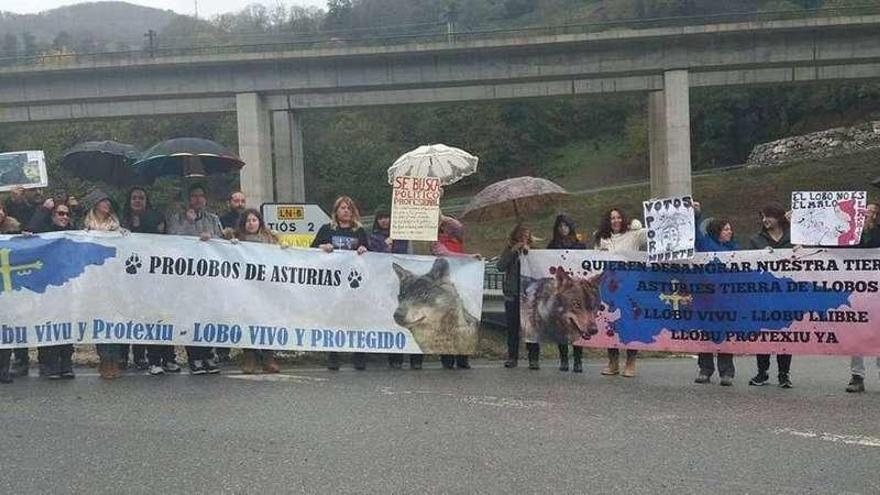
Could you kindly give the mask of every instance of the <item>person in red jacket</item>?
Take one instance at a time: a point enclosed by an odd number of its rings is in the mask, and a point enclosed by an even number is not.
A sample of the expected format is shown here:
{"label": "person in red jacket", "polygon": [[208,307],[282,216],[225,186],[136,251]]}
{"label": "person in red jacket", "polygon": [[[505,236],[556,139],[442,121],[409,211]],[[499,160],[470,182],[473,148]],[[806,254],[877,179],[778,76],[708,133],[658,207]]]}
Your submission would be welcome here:
{"label": "person in red jacket", "polygon": [[[478,254],[473,255],[465,253],[464,246],[464,227],[462,223],[456,219],[452,217],[441,215],[438,232],[438,240],[433,243],[431,249],[432,254],[436,256],[465,257],[475,257],[482,260],[482,257]],[[457,355],[443,354],[440,361],[445,369],[452,369],[456,367],[463,369],[470,369],[469,359],[467,355]]]}

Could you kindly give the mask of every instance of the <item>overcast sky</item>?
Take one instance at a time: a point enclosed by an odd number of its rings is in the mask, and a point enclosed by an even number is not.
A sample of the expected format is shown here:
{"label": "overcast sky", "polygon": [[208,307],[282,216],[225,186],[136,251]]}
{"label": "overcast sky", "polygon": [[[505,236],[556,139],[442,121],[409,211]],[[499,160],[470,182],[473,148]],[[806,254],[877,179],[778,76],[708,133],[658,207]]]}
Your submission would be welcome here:
{"label": "overcast sky", "polygon": [[[326,0],[193,0],[124,0],[130,3],[162,9],[169,9],[182,14],[190,15],[194,14],[195,2],[198,1],[199,17],[210,17],[216,14],[237,11],[252,3],[261,3],[265,5],[274,5],[280,2],[286,5],[296,5],[314,7],[326,7]],[[55,8],[85,2],[79,0],[0,0],[0,9],[17,13],[34,13]]]}

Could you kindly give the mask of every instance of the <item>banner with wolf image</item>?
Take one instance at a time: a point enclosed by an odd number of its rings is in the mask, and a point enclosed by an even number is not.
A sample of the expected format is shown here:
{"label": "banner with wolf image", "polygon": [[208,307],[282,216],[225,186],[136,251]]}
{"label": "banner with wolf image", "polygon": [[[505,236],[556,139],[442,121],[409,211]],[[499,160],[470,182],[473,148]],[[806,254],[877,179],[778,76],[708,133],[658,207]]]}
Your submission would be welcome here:
{"label": "banner with wolf image", "polygon": [[602,251],[533,250],[521,257],[521,316],[523,339],[528,342],[570,343],[578,346],[696,353],[705,352],[755,354],[880,355],[880,249],[801,249],[796,250],[748,251],[697,254],[693,259],[663,263],[645,263],[644,253],[613,253]]}
{"label": "banner with wolf image", "polygon": [[473,354],[476,349],[482,304],[483,262],[468,258],[447,258],[338,251],[330,254],[310,249],[283,249],[278,246],[160,235],[69,232],[27,237],[0,236],[0,348],[31,347],[65,344],[127,343],[272,349],[276,350],[448,354]]}

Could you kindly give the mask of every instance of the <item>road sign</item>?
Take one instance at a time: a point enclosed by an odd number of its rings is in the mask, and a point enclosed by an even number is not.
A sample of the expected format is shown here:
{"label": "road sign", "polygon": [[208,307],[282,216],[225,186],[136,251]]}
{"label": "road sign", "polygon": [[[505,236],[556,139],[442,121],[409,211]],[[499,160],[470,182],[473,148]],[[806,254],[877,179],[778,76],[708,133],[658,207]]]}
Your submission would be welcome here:
{"label": "road sign", "polygon": [[318,230],[322,225],[330,222],[330,218],[318,205],[312,204],[286,203],[264,203],[261,207],[262,216],[268,229],[275,233],[283,245],[298,247],[309,247],[316,236]]}

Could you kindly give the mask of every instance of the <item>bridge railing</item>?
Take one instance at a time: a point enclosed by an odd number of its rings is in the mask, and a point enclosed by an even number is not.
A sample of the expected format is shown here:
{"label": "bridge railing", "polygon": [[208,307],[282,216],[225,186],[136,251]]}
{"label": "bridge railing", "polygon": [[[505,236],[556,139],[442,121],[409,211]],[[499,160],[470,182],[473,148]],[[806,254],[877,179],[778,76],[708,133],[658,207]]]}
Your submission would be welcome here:
{"label": "bridge railing", "polygon": [[432,23],[403,26],[375,27],[361,30],[329,31],[308,34],[282,33],[269,34],[205,33],[189,38],[165,38],[160,35],[154,45],[137,50],[91,53],[55,53],[24,57],[0,58],[0,66],[29,66],[38,65],[48,67],[100,63],[138,62],[166,57],[234,54],[287,51],[303,51],[324,48],[349,48],[424,43],[446,43],[453,46],[457,43],[477,40],[595,33],[618,29],[646,29],[668,27],[680,27],[745,22],[758,22],[851,16],[880,15],[880,1],[874,0],[861,5],[834,8],[741,12],[696,16],[611,20],[601,22],[499,29],[478,29],[447,31],[446,23]]}

